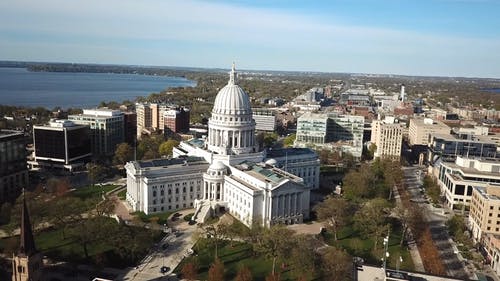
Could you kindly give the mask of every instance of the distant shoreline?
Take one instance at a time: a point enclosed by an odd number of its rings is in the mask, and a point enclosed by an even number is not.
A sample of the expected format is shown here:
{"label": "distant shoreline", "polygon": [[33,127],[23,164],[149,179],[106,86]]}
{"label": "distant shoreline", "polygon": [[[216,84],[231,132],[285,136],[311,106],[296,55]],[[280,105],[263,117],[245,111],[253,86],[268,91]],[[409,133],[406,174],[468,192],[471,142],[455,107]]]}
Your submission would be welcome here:
{"label": "distant shoreline", "polygon": [[500,88],[489,88],[487,89],[482,89],[482,91],[494,93],[499,93],[500,95]]}
{"label": "distant shoreline", "polygon": [[195,87],[198,83],[185,77],[166,75],[148,75],[149,73],[84,72],[68,71],[30,71],[25,67],[0,67],[0,104],[17,106],[34,107],[43,107],[49,109],[57,107],[66,108],[88,108],[97,106],[102,102],[109,102],[114,101],[118,102],[129,101],[133,102],[139,97],[145,97],[153,93],[158,93],[167,89],[179,87]]}

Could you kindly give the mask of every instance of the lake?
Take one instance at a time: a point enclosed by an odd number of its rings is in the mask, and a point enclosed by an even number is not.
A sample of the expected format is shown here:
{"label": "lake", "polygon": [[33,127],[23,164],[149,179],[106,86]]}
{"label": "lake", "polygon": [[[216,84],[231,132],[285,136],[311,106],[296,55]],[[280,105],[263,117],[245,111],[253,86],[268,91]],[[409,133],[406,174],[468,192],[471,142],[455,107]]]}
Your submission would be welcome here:
{"label": "lake", "polygon": [[97,106],[102,101],[114,101],[121,102],[125,100],[133,101],[136,97],[143,96],[169,88],[183,86],[195,86],[196,82],[180,77],[157,76],[130,74],[96,73],[45,72],[31,72],[24,68],[0,68],[0,104],[33,107],[39,106],[51,109],[57,106],[64,108],[89,108]]}

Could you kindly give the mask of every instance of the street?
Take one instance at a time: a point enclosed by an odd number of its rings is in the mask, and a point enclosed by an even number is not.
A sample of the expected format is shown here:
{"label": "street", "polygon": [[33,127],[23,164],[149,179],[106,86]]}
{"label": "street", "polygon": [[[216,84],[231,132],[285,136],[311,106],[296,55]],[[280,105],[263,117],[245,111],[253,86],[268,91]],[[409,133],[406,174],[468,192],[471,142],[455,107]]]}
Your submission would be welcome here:
{"label": "street", "polygon": [[[189,255],[189,251],[193,246],[195,242],[192,237],[192,234],[197,230],[197,225],[189,225],[188,222],[184,221],[183,216],[194,212],[193,208],[178,212],[182,214],[181,215],[178,220],[174,222],[169,218],[169,223],[170,229],[174,230],[177,233],[170,233],[166,234],[162,241],[155,246],[152,247],[150,253],[140,262],[138,266],[128,271],[121,277],[117,280],[143,281],[150,280],[177,280],[177,278],[173,276],[172,272],[186,255]],[[164,266],[169,269],[163,274],[161,270]]]}
{"label": "street", "polygon": [[434,243],[438,250],[444,265],[446,266],[448,275],[452,277],[463,279],[472,279],[476,276],[465,268],[465,262],[458,252],[456,246],[450,237],[447,228],[445,224],[448,219],[447,215],[449,212],[442,208],[436,208],[429,203],[420,190],[424,174],[423,175],[423,170],[416,166],[412,167],[404,167],[405,181],[408,192],[409,191],[413,204],[417,204],[423,209],[424,218],[428,223]]}

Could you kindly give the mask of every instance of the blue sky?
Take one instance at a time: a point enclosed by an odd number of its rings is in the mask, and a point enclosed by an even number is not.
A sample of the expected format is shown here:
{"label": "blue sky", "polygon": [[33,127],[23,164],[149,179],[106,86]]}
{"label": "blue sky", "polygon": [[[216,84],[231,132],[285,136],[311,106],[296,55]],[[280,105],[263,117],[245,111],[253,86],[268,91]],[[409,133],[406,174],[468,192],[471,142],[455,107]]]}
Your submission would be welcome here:
{"label": "blue sky", "polygon": [[211,67],[229,68],[232,61],[236,61],[238,68],[257,69],[426,75],[484,77],[500,77],[500,0],[349,0],[327,1],[249,1],[198,1],[190,0],[176,1],[154,0],[43,0],[1,0],[0,5],[0,59],[68,62]]}

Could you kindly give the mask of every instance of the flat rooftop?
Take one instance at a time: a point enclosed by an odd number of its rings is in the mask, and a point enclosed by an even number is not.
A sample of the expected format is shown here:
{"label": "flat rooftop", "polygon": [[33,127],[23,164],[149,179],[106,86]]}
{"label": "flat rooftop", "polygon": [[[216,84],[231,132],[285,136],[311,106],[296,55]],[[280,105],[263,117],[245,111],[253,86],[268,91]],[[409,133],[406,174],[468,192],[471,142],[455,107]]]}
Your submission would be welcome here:
{"label": "flat rooftop", "polygon": [[199,148],[204,148],[205,142],[203,139],[199,138],[195,138],[191,139],[185,142],[187,142],[187,143]]}
{"label": "flat rooftop", "polygon": [[289,156],[304,155],[308,155],[315,156],[316,154],[312,149],[308,148],[282,148],[278,149],[270,149],[266,151],[267,158],[276,158]]}
{"label": "flat rooftop", "polygon": [[398,271],[391,269],[387,269],[384,273],[384,269],[378,266],[361,265],[363,266],[357,266],[356,271],[356,275],[354,280],[363,281],[372,281],[379,280],[377,281],[386,280],[401,280],[436,281],[441,281],[464,280],[451,277],[443,276],[432,275],[423,273],[409,272],[400,270]]}
{"label": "flat rooftop", "polygon": [[489,200],[500,200],[500,197],[492,194],[488,194],[487,191],[487,189],[485,187],[477,186],[472,187],[477,190],[482,197]]}
{"label": "flat rooftop", "polygon": [[203,157],[182,157],[184,158],[161,159],[145,160],[137,161],[133,162],[136,168],[142,169],[147,168],[169,167],[176,166],[196,165],[201,164],[207,164]]}
{"label": "flat rooftop", "polygon": [[23,132],[14,130],[7,130],[4,129],[0,130],[0,139],[12,137],[17,136],[23,136],[24,134]]}
{"label": "flat rooftop", "polygon": [[277,184],[283,180],[288,179],[297,182],[301,180],[301,178],[286,172],[282,170],[263,163],[256,164],[249,162],[244,162],[235,166],[239,170],[243,171],[249,175],[262,181]]}
{"label": "flat rooftop", "polygon": [[472,139],[462,139],[458,137],[460,136],[453,134],[445,134],[437,133],[432,135],[437,139],[441,139],[445,141],[459,142],[470,143],[482,143],[495,144],[494,140],[491,137],[487,136],[473,136]]}

